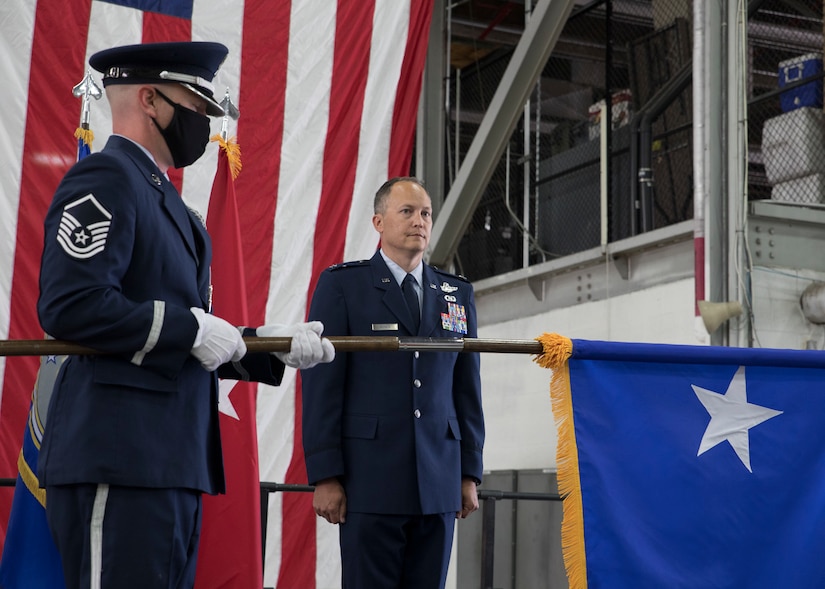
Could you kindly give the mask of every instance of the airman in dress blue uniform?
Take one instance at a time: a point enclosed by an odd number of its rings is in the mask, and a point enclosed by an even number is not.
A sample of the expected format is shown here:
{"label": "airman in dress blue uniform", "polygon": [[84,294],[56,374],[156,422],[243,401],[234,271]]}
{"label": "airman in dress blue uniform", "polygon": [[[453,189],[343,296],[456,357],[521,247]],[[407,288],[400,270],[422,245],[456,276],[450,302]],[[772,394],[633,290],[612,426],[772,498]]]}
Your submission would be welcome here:
{"label": "airman in dress blue uniform", "polygon": [[[187,166],[199,158],[209,140],[209,115],[222,116],[223,110],[213,97],[212,80],[228,51],[219,43],[164,43],[111,48],[91,56],[90,64],[102,73],[112,109],[114,133],[102,151],[83,158],[71,168],[58,187],[46,217],[38,309],[41,325],[49,335],[100,350],[102,354],[68,357],[57,375],[38,465],[38,478],[47,493],[47,519],[61,556],[67,588],[138,589],[193,587],[201,520],[201,494],[225,492],[218,412],[218,376],[279,385],[285,364],[303,369],[335,356],[330,341],[320,339],[321,324],[294,325],[291,352],[247,354],[242,335],[255,335],[257,330],[234,326],[210,313],[211,241],[199,216],[188,209],[166,174],[168,168]],[[263,325],[256,334],[270,335],[279,327]]]}
{"label": "airman in dress blue uniform", "polygon": [[[302,371],[303,411],[303,442],[309,482],[316,485],[313,504],[318,515],[339,526],[344,589],[426,589],[444,587],[456,517],[465,517],[478,508],[476,485],[481,480],[484,433],[478,353],[418,351],[404,352],[341,352],[333,362]],[[463,278],[422,263],[432,226],[430,197],[416,178],[398,178],[388,181],[376,194],[373,224],[381,236],[381,249],[369,260],[332,266],[321,274],[312,299],[309,319],[323,321],[327,334],[355,336],[415,336],[431,338],[475,337],[477,326],[472,285]],[[413,280],[408,303],[406,294],[408,281]]]}

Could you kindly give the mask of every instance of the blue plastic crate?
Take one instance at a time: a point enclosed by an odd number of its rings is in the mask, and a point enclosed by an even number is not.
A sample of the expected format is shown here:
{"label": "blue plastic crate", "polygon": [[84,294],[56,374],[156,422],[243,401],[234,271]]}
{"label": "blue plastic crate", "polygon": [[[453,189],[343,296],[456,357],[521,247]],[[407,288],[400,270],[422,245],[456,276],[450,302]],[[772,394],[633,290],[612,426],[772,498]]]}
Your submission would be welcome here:
{"label": "blue plastic crate", "polygon": [[[823,64],[822,55],[818,53],[811,53],[787,60],[779,63],[779,87],[782,88],[795,82],[822,73]],[[798,86],[780,94],[780,104],[784,113],[803,107],[810,107],[823,108],[823,79],[819,78],[808,83]]]}

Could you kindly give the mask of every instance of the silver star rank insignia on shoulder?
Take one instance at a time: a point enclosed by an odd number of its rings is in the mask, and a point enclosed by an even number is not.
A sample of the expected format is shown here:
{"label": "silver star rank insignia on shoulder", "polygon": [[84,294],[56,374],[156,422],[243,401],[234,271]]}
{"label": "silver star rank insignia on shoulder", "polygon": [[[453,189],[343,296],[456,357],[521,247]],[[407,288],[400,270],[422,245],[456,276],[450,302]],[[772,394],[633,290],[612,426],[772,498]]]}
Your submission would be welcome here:
{"label": "silver star rank insignia on shoulder", "polygon": [[112,215],[95,197],[90,193],[64,206],[56,239],[65,252],[72,257],[78,259],[88,259],[103,251],[105,247]]}

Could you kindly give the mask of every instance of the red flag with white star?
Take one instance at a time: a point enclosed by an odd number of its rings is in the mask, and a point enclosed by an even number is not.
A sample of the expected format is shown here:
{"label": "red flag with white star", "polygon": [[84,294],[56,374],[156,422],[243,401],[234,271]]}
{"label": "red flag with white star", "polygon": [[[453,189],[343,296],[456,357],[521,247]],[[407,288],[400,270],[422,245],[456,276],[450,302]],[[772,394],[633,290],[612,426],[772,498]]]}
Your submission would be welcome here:
{"label": "red flag with white star", "polygon": [[[259,587],[263,584],[260,513],[260,488],[257,446],[256,409],[256,387],[253,383],[221,379],[219,408],[221,433],[227,489],[225,495],[203,496],[203,523],[195,586],[212,588]],[[211,271],[213,313],[235,325],[249,326],[243,251],[233,173],[240,170],[240,152],[237,143],[220,140],[217,169],[212,188],[207,215],[207,227],[212,239],[213,255]]]}

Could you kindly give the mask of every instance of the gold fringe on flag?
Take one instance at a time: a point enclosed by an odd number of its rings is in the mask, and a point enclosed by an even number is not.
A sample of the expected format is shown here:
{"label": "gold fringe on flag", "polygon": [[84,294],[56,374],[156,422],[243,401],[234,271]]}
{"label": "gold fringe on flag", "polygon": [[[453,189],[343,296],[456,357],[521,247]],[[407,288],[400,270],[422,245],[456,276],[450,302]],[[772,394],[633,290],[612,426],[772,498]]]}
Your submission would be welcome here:
{"label": "gold fringe on flag", "polygon": [[211,141],[217,141],[222,149],[225,151],[230,166],[230,170],[233,180],[235,180],[242,170],[241,154],[240,145],[236,142],[235,137],[231,137],[225,140],[221,135],[215,135],[211,137]]}
{"label": "gold fringe on flag", "polygon": [[90,129],[85,129],[79,126],[75,131],[74,135],[76,139],[81,140],[91,149],[94,138],[94,132]]}
{"label": "gold fringe on flag", "polygon": [[559,335],[546,333],[535,339],[542,344],[543,352],[532,358],[536,363],[553,371],[550,387],[552,409],[558,432],[557,459],[557,473],[559,492],[563,499],[563,514],[561,540],[564,562],[570,589],[587,589],[586,560],[584,537],[582,500],[577,450],[573,419],[573,412],[569,374],[568,360],[572,354],[572,340]]}
{"label": "gold fringe on flag", "polygon": [[45,509],[46,505],[46,493],[45,489],[39,487],[39,482],[36,475],[29,466],[24,457],[23,450],[21,449],[18,459],[18,469],[20,477],[28,490],[38,501]]}

